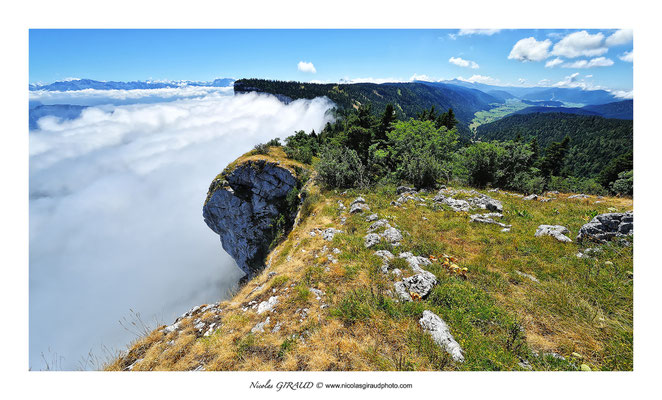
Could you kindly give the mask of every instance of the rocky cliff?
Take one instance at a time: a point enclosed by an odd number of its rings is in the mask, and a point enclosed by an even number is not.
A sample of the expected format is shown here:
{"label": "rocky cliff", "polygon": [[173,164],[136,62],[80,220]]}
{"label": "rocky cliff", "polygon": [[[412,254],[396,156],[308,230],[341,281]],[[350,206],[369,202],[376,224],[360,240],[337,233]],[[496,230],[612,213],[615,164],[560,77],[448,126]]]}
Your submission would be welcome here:
{"label": "rocky cliff", "polygon": [[203,207],[203,216],[207,225],[220,236],[223,248],[234,258],[238,265],[249,277],[264,268],[264,261],[272,243],[280,233],[292,226],[298,202],[297,193],[302,184],[296,172],[278,162],[264,159],[256,159],[243,161],[213,181],[206,201]]}

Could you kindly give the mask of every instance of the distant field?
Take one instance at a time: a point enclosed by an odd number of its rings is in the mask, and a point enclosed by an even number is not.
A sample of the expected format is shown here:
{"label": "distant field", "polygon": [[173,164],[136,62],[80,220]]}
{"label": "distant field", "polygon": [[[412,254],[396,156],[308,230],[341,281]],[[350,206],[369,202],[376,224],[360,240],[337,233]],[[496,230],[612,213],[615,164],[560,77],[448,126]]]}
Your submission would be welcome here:
{"label": "distant field", "polygon": [[530,106],[518,100],[516,101],[509,101],[504,104],[495,104],[495,107],[487,111],[479,111],[474,114],[474,117],[469,125],[470,130],[474,132],[477,127],[483,124],[489,123],[504,117],[507,115]]}
{"label": "distant field", "polygon": [[[475,134],[475,131],[478,126],[492,122],[502,118],[512,113],[531,106],[530,104],[526,104],[518,100],[510,100],[503,104],[494,104],[494,108],[486,111],[479,111],[474,114],[474,117],[469,125],[470,130]],[[574,107],[579,108],[584,106],[586,104],[578,103],[572,103],[564,102],[562,107]]]}

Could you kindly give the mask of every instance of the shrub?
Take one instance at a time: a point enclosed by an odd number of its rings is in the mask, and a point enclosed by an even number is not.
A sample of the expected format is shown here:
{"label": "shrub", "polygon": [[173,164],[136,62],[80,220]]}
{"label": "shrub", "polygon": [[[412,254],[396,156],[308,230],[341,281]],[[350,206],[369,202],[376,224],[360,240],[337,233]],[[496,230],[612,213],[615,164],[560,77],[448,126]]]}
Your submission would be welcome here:
{"label": "shrub", "polygon": [[267,155],[269,152],[270,145],[268,144],[258,143],[260,144],[255,145],[253,151],[254,154],[265,155]]}
{"label": "shrub", "polygon": [[418,188],[422,188],[433,187],[436,183],[438,181],[447,179],[448,173],[447,169],[442,166],[441,162],[428,152],[414,155],[405,161],[401,171],[402,178]]}
{"label": "shrub", "polygon": [[334,188],[350,188],[354,187],[358,188],[367,186],[368,184],[364,166],[360,160],[356,152],[345,147],[339,148],[328,146],[322,151],[319,163],[315,166],[321,180],[326,186]]}
{"label": "shrub", "polygon": [[611,188],[612,192],[617,193],[623,195],[633,195],[633,170],[622,172],[618,174],[618,179],[611,184]]}

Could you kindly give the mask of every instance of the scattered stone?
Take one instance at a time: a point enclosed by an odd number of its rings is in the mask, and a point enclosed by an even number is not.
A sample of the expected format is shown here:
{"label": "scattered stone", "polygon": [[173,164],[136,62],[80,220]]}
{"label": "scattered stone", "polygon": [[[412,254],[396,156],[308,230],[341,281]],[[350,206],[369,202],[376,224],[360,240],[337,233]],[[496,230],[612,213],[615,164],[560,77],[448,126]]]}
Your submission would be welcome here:
{"label": "scattered stone", "polygon": [[341,211],[346,209],[346,208],[342,202],[343,201],[338,200],[338,210],[342,210]]}
{"label": "scattered stone", "polygon": [[591,371],[591,369],[587,364],[583,363],[582,365],[581,363],[580,370],[583,371]]}
{"label": "scattered stone", "polygon": [[350,206],[350,212],[351,214],[360,213],[366,211],[370,211],[370,208],[364,203],[355,203]]}
{"label": "scattered stone", "polygon": [[368,229],[367,233],[371,233],[379,229],[383,228],[387,229],[392,227],[386,219],[381,219],[377,221],[372,223]]}
{"label": "scattered stone", "polygon": [[548,202],[552,200],[551,198],[543,197],[539,198],[539,201],[542,202]]}
{"label": "scattered stone", "polygon": [[255,325],[251,330],[252,333],[259,332],[264,332],[264,327],[269,323],[270,319],[270,317],[267,317],[266,320]]}
{"label": "scattered stone", "polygon": [[527,278],[534,282],[539,283],[540,283],[538,279],[534,276],[526,273],[521,272],[516,270],[515,273],[520,276]]}
{"label": "scattered stone", "polygon": [[311,287],[311,288],[308,289],[316,296],[316,300],[321,300],[321,296],[324,294],[321,290],[317,289]]}
{"label": "scattered stone", "polygon": [[447,325],[441,318],[429,310],[425,310],[422,317],[419,321],[420,326],[431,335],[435,343],[446,350],[456,362],[464,362],[464,357],[460,345],[456,342]]}
{"label": "scattered stone", "polygon": [[335,254],[340,254],[341,252],[342,251],[338,248],[335,248],[331,251]]}
{"label": "scattered stone", "polygon": [[545,194],[549,196],[550,195],[558,195],[559,193],[560,192],[555,190],[553,191],[547,191]]}
{"label": "scattered stone", "polygon": [[592,240],[600,242],[604,242],[615,237],[624,237],[633,234],[633,211],[623,213],[609,213],[597,215],[588,223],[581,227],[577,236],[576,240]]}
{"label": "scattered stone", "polygon": [[377,214],[374,213],[366,217],[366,222],[372,222],[378,220],[379,218]]}
{"label": "scattered stone", "polygon": [[488,211],[503,212],[503,207],[501,202],[488,196],[482,194],[477,197],[470,198],[469,200],[470,204],[476,207],[488,210]]}
{"label": "scattered stone", "polygon": [[545,235],[553,237],[559,241],[564,242],[573,242],[570,238],[564,235],[569,233],[569,231],[566,227],[558,225],[540,225],[535,233],[535,237],[545,236]]}
{"label": "scattered stone", "polygon": [[275,333],[280,331],[281,327],[281,322],[279,322],[272,328],[272,332]]}
{"label": "scattered stone", "polygon": [[395,228],[391,227],[389,227],[380,235],[382,239],[391,244],[394,246],[398,246],[403,238],[401,232]]}
{"label": "scattered stone", "polygon": [[403,186],[398,186],[396,190],[397,195],[398,194],[409,193],[416,193],[416,191],[414,188]]}
{"label": "scattered stone", "polygon": [[179,329],[180,323],[181,322],[177,322],[173,324],[164,328],[165,332],[167,333],[171,333]]}
{"label": "scattered stone", "polygon": [[381,239],[379,235],[374,233],[370,233],[365,236],[364,241],[364,247],[369,248],[379,243]]}
{"label": "scattered stone", "polygon": [[446,197],[443,193],[438,193],[433,199],[433,201],[443,204],[448,205],[453,211],[458,212],[463,212],[461,211],[467,212],[470,210],[471,206],[467,201],[463,200],[458,200],[451,197]]}
{"label": "scattered stone", "polygon": [[420,273],[403,279],[395,285],[396,290],[400,295],[403,291],[406,292],[406,296],[401,295],[401,299],[407,301],[412,301],[412,295],[415,294],[420,298],[425,298],[437,283],[435,275],[427,271],[421,271]]}
{"label": "scattered stone", "polygon": [[359,196],[360,197],[358,197],[350,203],[350,206],[357,204],[365,204],[365,199]]}
{"label": "scattered stone", "polygon": [[470,216],[470,222],[475,222],[489,224],[494,224],[502,227],[503,228],[509,228],[512,226],[494,220],[493,218],[501,218],[504,216],[499,213],[489,213],[485,214],[475,214]]}
{"label": "scattered stone", "polygon": [[416,272],[425,272],[420,265],[430,265],[431,261],[425,257],[415,256],[409,252],[404,252],[399,254],[399,258],[404,258],[407,262],[412,270]]}
{"label": "scattered stone", "polygon": [[323,231],[322,236],[324,240],[330,241],[333,239],[334,235],[338,233],[342,233],[342,231],[334,228],[328,228]]}
{"label": "scattered stone", "polygon": [[387,262],[393,259],[394,259],[394,255],[392,253],[387,250],[379,250],[375,252],[375,256],[376,255],[381,258],[384,262]]}
{"label": "scattered stone", "polygon": [[259,304],[257,308],[257,314],[261,314],[265,312],[272,311],[274,307],[278,304],[278,300],[277,296],[271,296],[268,301],[264,301]]}
{"label": "scattered stone", "polygon": [[511,231],[511,229],[512,228],[509,227],[501,229],[501,232],[506,232],[506,233]]}
{"label": "scattered stone", "polygon": [[537,200],[539,195],[533,194],[530,195],[522,198],[522,199],[528,201],[533,200]]}
{"label": "scattered stone", "polygon": [[577,195],[572,195],[567,198],[570,199],[585,199],[591,197],[585,194],[575,194]]}

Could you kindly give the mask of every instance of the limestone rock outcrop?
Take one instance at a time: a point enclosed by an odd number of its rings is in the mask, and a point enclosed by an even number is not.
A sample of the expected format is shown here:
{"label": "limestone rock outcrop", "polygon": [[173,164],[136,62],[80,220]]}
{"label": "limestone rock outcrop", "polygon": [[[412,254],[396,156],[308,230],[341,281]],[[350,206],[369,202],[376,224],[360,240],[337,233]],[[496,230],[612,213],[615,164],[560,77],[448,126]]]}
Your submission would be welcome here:
{"label": "limestone rock outcrop", "polygon": [[208,199],[203,208],[203,216],[207,225],[220,236],[223,248],[233,257],[237,264],[249,277],[263,268],[269,247],[277,232],[274,227],[279,224],[291,227],[297,209],[292,210],[286,200],[288,193],[299,186],[298,178],[288,169],[275,162],[264,160],[250,160],[240,164],[223,177],[216,179],[211,185]]}

